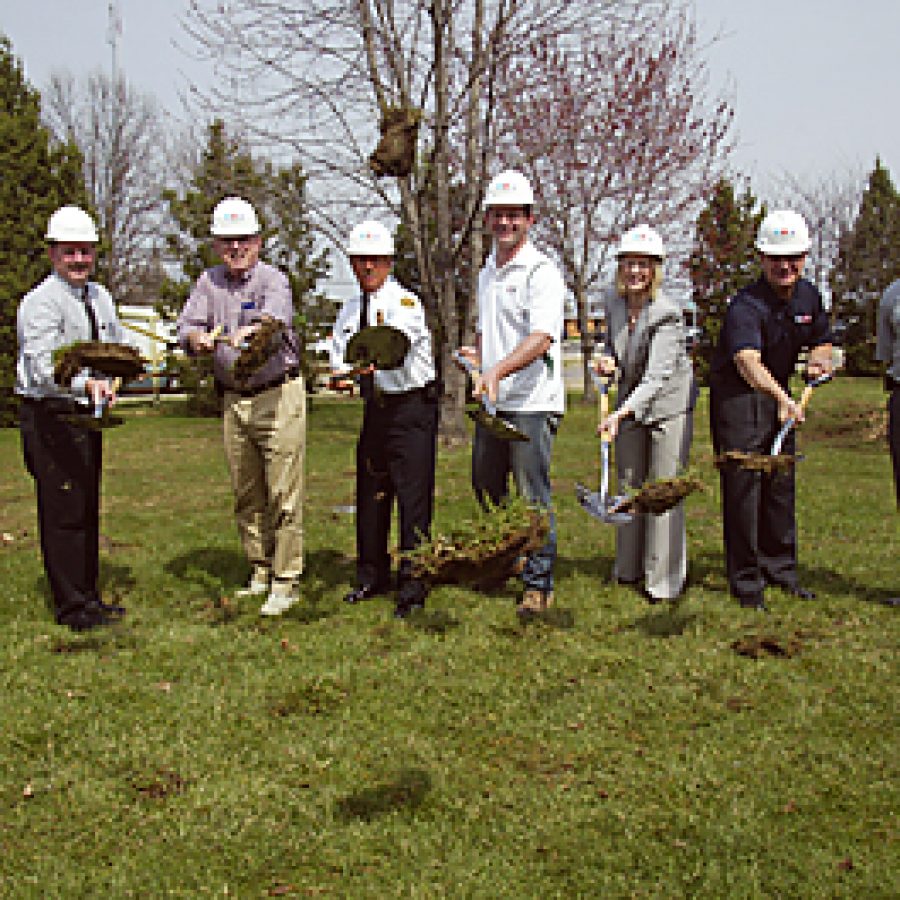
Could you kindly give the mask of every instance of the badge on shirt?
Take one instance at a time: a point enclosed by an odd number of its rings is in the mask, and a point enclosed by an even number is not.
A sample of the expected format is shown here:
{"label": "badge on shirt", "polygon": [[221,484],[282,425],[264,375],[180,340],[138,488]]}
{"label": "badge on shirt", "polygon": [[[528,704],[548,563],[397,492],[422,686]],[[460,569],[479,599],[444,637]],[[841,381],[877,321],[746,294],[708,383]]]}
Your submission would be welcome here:
{"label": "badge on shirt", "polygon": [[244,300],[241,304],[241,310],[250,310],[254,309],[256,304],[253,300]]}
{"label": "badge on shirt", "polygon": [[384,311],[379,308],[376,312],[376,322],[379,326],[384,324]]}
{"label": "badge on shirt", "polygon": [[409,296],[403,296],[400,301],[401,306],[409,308],[415,308],[416,302],[414,298]]}
{"label": "badge on shirt", "polygon": [[795,324],[808,324],[812,323],[813,319],[812,315],[807,314],[805,315],[795,315],[794,318]]}

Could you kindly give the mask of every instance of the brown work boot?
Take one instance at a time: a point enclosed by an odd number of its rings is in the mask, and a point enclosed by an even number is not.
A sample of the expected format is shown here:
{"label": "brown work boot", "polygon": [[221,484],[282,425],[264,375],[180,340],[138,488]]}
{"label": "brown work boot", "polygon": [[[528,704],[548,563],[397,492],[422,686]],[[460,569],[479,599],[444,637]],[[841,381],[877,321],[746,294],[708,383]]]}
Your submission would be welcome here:
{"label": "brown work boot", "polygon": [[521,602],[517,605],[517,613],[520,617],[525,618],[539,614],[544,612],[552,606],[554,601],[554,595],[552,591],[544,591],[533,589],[529,589],[524,592]]}

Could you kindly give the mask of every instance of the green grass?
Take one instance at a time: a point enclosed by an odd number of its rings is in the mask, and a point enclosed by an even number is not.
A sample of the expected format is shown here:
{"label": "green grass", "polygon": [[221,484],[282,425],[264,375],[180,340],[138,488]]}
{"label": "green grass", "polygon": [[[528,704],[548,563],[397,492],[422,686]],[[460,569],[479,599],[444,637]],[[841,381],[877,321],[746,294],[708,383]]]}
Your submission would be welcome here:
{"label": "green grass", "polygon": [[[33,487],[22,466],[17,432],[0,431],[0,530],[15,539],[0,546],[0,741],[0,895],[13,897],[300,896],[359,897],[897,897],[900,893],[897,865],[897,611],[877,602],[900,592],[898,524],[885,442],[865,438],[884,403],[876,382],[845,379],[816,392],[800,441],[806,457],[798,469],[801,577],[820,597],[808,604],[772,591],[768,617],[741,609],[726,595],[716,482],[702,397],[692,460],[710,488],[687,502],[691,585],[684,601],[670,608],[648,607],[635,592],[609,583],[614,535],[579,509],[572,486],[596,479],[595,411],[572,402],[559,436],[554,466],[559,522],[558,607],[547,620],[522,627],[514,618],[515,586],[488,596],[453,587],[433,591],[423,616],[395,623],[388,600],[348,608],[340,598],[353,581],[354,519],[333,509],[353,502],[353,449],[361,411],[354,401],[314,400],[308,440],[307,561],[303,603],[278,621],[260,620],[257,602],[236,602],[233,591],[249,574],[237,541],[218,423],[136,410],[106,438],[102,576],[105,594],[129,605],[128,622],[102,633],[75,636],[50,621],[36,535]],[[449,528],[471,510],[468,448],[440,453],[436,527]],[[731,649],[736,640],[759,634],[800,644],[795,656],[748,658]]]}

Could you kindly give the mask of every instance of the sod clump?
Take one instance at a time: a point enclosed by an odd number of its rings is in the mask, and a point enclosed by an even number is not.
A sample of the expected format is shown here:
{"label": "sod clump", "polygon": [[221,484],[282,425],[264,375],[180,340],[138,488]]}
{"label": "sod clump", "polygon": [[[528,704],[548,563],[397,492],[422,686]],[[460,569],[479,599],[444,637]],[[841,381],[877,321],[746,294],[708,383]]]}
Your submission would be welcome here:
{"label": "sod clump", "polygon": [[69,387],[73,377],[86,368],[110,377],[117,377],[127,382],[141,375],[145,370],[146,362],[135,347],[118,343],[94,341],[79,341],[59,348],[53,353],[54,377],[56,383],[63,387]]}
{"label": "sod clump", "polygon": [[382,115],[379,128],[381,137],[377,147],[369,159],[369,166],[377,177],[407,177],[412,170],[415,160],[415,152],[419,127],[422,117],[421,110],[410,107],[387,107],[382,110]]}
{"label": "sod clump", "polygon": [[256,329],[241,348],[233,367],[233,376],[237,385],[245,386],[252,378],[283,346],[287,329],[281,321],[269,316],[263,316]]}
{"label": "sod clump", "polygon": [[518,498],[507,503],[481,510],[473,517],[446,534],[437,534],[431,541],[421,544],[407,555],[412,565],[414,576],[433,584],[458,584],[481,590],[496,588],[508,578],[521,557],[544,545],[549,528],[548,514]]}
{"label": "sod clump", "polygon": [[767,474],[773,474],[780,471],[785,471],[794,466],[800,457],[790,454],[781,454],[775,455],[752,453],[735,450],[730,450],[716,456],[713,461],[717,469],[721,469],[726,466],[732,464],[744,469],[763,472]]}
{"label": "sod clump", "polygon": [[692,475],[668,479],[663,479],[645,484],[638,492],[615,505],[612,512],[621,512],[646,513],[654,515],[660,515],[675,507],[690,494],[703,489],[703,483]]}

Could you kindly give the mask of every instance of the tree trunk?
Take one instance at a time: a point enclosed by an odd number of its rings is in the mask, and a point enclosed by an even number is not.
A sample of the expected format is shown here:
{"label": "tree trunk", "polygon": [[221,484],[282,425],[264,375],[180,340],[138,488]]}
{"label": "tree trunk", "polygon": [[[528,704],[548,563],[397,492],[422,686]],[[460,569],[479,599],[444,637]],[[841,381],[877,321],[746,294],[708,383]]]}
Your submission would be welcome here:
{"label": "tree trunk", "polygon": [[580,353],[582,366],[583,388],[583,394],[582,398],[584,403],[592,403],[595,398],[595,390],[590,376],[591,360],[594,349],[594,341],[588,330],[588,314],[586,290],[582,279],[578,278],[574,287],[578,326],[580,333]]}

